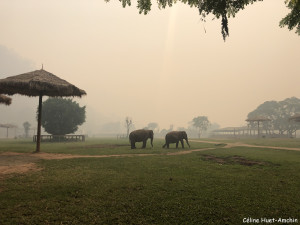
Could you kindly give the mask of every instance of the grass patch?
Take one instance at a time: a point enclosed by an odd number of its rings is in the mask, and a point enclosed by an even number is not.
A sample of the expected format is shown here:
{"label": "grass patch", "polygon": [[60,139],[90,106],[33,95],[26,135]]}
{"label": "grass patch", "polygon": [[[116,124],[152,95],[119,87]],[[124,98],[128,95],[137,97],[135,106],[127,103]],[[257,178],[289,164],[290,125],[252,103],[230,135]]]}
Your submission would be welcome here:
{"label": "grass patch", "polygon": [[[90,138],[85,142],[77,142],[55,143],[50,143],[45,142],[41,143],[41,151],[48,153],[64,153],[69,154],[92,155],[122,154],[156,154],[172,152],[180,151],[184,150],[180,146],[177,150],[175,144],[170,144],[170,149],[162,148],[164,140],[160,139],[156,139],[153,143],[153,147],[152,149],[149,140],[145,149],[141,149],[142,143],[140,142],[136,144],[137,149],[132,150],[129,143],[128,139],[96,139]],[[31,152],[35,151],[36,144],[29,140],[0,140],[0,152]],[[191,142],[191,148],[185,148],[185,150],[189,149],[196,149],[212,147],[214,146],[213,144],[199,143],[195,142]]]}
{"label": "grass patch", "polygon": [[[159,155],[143,157],[109,158],[86,158],[55,160],[39,160],[38,164],[43,170],[22,175],[18,175],[1,181],[0,190],[0,212],[1,224],[123,224],[242,224],[243,218],[257,218],[299,218],[300,192],[300,152],[240,147],[226,149],[221,148],[183,155]],[[59,151],[66,153],[70,151],[84,151],[93,154],[97,151],[128,152],[133,152],[124,145],[108,149],[90,147],[99,144],[99,139],[87,143],[87,149],[83,143],[76,144],[56,145],[57,149],[47,148],[41,148],[50,152]],[[157,146],[137,151],[146,152],[154,151],[163,152],[168,150],[161,148],[161,143],[156,142]],[[264,162],[249,166],[234,161],[236,157],[247,161]],[[215,161],[204,159],[207,155],[230,162],[222,164]],[[111,140],[100,140],[101,143],[111,144]],[[200,147],[205,148],[211,146],[198,143]],[[196,147],[191,141],[191,146]],[[168,151],[176,151],[174,148]]]}

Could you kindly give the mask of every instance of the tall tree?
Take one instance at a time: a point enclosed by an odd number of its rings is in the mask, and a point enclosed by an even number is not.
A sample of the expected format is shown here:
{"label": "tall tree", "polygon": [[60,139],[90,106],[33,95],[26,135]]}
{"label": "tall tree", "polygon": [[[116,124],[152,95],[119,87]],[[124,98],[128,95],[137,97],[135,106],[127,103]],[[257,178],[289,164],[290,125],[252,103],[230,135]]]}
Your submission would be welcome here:
{"label": "tall tree", "polygon": [[25,132],[25,137],[26,139],[29,135],[27,134],[29,134],[29,130],[31,126],[31,124],[27,121],[23,123],[24,130]]}
{"label": "tall tree", "polygon": [[173,131],[174,130],[174,126],[172,123],[169,128],[170,129],[165,129],[165,128],[161,130],[160,131],[158,135],[162,137],[166,137],[164,136],[169,132]]}
{"label": "tall tree", "polygon": [[70,99],[56,98],[49,98],[43,102],[42,109],[42,119],[41,123],[46,132],[50,134],[57,135],[63,135],[73,133],[78,130],[78,126],[83,124],[86,118],[85,111],[85,106],[80,107],[78,103]]}
{"label": "tall tree", "polygon": [[159,130],[158,125],[158,123],[154,122],[152,122],[147,125],[147,129],[150,129],[154,131],[157,130]]}
{"label": "tall tree", "polygon": [[295,97],[291,97],[286,99],[282,101],[267,101],[260,105],[253,111],[248,114],[248,118],[259,116],[263,116],[272,120],[269,122],[263,122],[263,129],[268,130],[272,129],[273,130],[278,130],[280,135],[286,132],[290,137],[298,129],[300,129],[300,124],[289,121],[290,117],[300,112],[300,99]]}
{"label": "tall tree", "polygon": [[127,132],[126,137],[128,138],[129,137],[129,133],[130,129],[133,125],[132,119],[131,118],[127,116],[125,119],[125,125]]}
{"label": "tall tree", "polygon": [[[206,16],[210,14],[214,15],[217,19],[221,19],[221,32],[224,40],[229,36],[228,19],[230,17],[234,17],[238,11],[242,10],[248,5],[262,0],[205,0],[157,0],[159,9],[173,6],[177,2],[181,2],[188,5],[192,8],[197,8],[202,20],[205,21]],[[296,33],[300,34],[300,0],[285,0],[285,2],[290,11],[288,15],[281,20],[279,24],[281,27],[286,26],[291,30],[296,28]],[[137,6],[140,14],[144,13],[146,16],[151,9],[152,4],[152,0],[137,0]],[[131,5],[131,0],[119,0],[122,4],[124,8]],[[106,0],[104,1],[108,2],[111,0]]]}
{"label": "tall tree", "polygon": [[202,133],[207,130],[210,125],[210,122],[206,116],[199,116],[194,118],[193,118],[192,122],[193,126],[197,128],[198,130],[198,138],[200,139]]}

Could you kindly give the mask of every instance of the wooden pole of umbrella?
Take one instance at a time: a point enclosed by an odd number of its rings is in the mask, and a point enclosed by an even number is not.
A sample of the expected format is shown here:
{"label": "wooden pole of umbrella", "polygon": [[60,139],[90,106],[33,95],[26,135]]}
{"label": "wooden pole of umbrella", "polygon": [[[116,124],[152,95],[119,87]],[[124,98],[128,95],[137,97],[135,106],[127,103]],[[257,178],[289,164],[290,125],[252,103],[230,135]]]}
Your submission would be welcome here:
{"label": "wooden pole of umbrella", "polygon": [[37,133],[37,137],[36,152],[40,152],[40,148],[41,136],[41,126],[42,110],[42,95],[40,95],[39,98],[38,113],[38,122]]}
{"label": "wooden pole of umbrella", "polygon": [[87,94],[85,91],[80,89],[72,84],[46,71],[42,68],[41,70],[37,70],[30,72],[14,76],[8,77],[4,79],[0,79],[0,94],[6,94],[10,95],[19,94],[29,96],[39,96],[38,115],[37,140],[36,148],[36,152],[40,152],[41,132],[42,106],[42,96],[57,97],[72,97],[76,96],[80,97]]}

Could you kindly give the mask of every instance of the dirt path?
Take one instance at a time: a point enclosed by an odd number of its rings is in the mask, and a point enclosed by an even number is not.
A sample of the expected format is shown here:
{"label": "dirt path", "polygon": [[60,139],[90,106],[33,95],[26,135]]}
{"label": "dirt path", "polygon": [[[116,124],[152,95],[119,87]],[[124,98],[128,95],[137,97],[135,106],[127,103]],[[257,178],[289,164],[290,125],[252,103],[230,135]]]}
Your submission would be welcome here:
{"label": "dirt path", "polygon": [[184,150],[186,151],[173,152],[158,154],[136,154],[102,155],[77,155],[65,154],[43,153],[44,152],[38,153],[24,153],[6,152],[0,153],[0,179],[7,175],[15,173],[25,173],[27,172],[41,170],[41,168],[37,167],[36,162],[41,159],[48,160],[70,159],[73,158],[94,158],[129,157],[142,157],[146,156],[165,155],[178,155],[189,154],[193,152],[210,150],[215,148],[204,148],[206,149]]}
{"label": "dirt path", "polygon": [[225,144],[227,145],[222,148],[240,147],[244,147],[259,148],[276,149],[283,150],[287,150],[300,151],[300,148],[281,147],[269,146],[265,146],[253,145],[241,143],[237,142],[238,143],[224,143],[208,141],[203,141],[193,140],[193,142],[206,143],[217,144],[215,145],[221,144]]}
{"label": "dirt path", "polygon": [[[5,177],[7,175],[17,173],[25,173],[27,172],[40,170],[42,169],[37,166],[36,162],[41,159],[48,160],[70,159],[73,158],[97,158],[120,157],[142,157],[146,156],[167,155],[171,156],[172,155],[180,155],[189,154],[193,152],[197,152],[201,151],[212,150],[216,148],[203,148],[205,149],[184,150],[175,152],[171,152],[158,154],[133,154],[111,155],[77,155],[65,154],[43,153],[44,152],[38,153],[20,153],[8,152],[0,153],[0,179]],[[267,146],[260,146],[252,145],[241,143],[224,143],[208,141],[202,141],[194,140],[190,142],[210,143],[217,145],[223,144],[227,144],[221,148],[228,148],[240,146],[244,147],[261,148],[288,150],[300,151],[300,148],[277,147]]]}

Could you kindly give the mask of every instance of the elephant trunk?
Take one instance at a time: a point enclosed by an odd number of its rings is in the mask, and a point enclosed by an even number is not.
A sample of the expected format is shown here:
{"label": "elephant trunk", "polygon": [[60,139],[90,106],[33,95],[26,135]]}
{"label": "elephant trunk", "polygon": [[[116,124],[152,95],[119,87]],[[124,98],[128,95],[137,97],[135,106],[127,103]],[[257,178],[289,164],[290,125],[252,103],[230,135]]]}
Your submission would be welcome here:
{"label": "elephant trunk", "polygon": [[153,135],[151,138],[151,145],[153,148]]}

